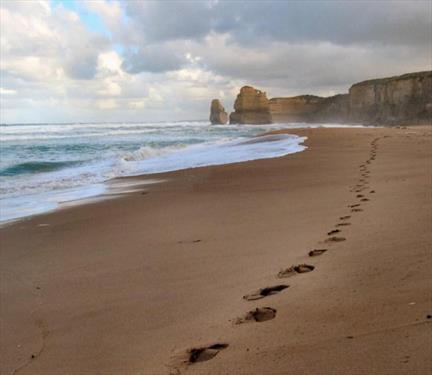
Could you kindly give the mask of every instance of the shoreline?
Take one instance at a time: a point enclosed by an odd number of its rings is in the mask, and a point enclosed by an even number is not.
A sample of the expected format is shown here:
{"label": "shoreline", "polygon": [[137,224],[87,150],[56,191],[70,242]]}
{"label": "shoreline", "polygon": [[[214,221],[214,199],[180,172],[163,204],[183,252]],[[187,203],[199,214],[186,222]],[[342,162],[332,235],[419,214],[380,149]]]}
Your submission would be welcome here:
{"label": "shoreline", "polygon": [[[164,172],[153,172],[120,176],[88,185],[57,190],[53,190],[14,197],[5,198],[19,201],[23,199],[28,199],[34,195],[44,195],[39,199],[46,200],[46,204],[35,207],[29,211],[25,208],[30,213],[24,214],[10,214],[8,219],[0,220],[0,228],[40,215],[42,215],[64,209],[70,206],[85,204],[103,200],[116,198],[123,193],[116,187],[111,187],[117,180],[143,178],[146,176],[157,175],[163,173],[174,173],[178,171],[213,166],[218,166],[261,160],[260,158],[223,163],[211,164],[200,166],[176,169]],[[356,124],[312,123],[293,123],[289,125],[281,123],[276,123],[268,125],[269,129],[264,132],[254,136],[251,139],[279,134],[289,134],[294,135],[296,130],[320,128],[377,128],[377,126]],[[59,194],[62,195],[66,194],[67,200],[60,201],[54,197]],[[244,125],[242,126],[262,127],[262,125]],[[244,141],[242,144],[250,144],[255,142]],[[273,156],[269,158],[284,157],[282,156]],[[30,205],[35,203],[31,201],[27,201]],[[128,189],[124,189],[124,193],[128,193]],[[302,146],[303,142],[299,142],[299,146]],[[295,151],[285,155],[301,151]],[[220,127],[222,125],[213,125]],[[265,159],[270,157],[262,157]]]}
{"label": "shoreline", "polygon": [[[114,177],[104,180],[96,181],[80,186],[73,186],[74,179],[79,178],[79,175],[73,175],[73,171],[66,169],[71,174],[71,186],[62,188],[5,197],[2,200],[1,226],[37,215],[55,211],[61,209],[65,206],[74,205],[109,198],[120,193],[117,180],[123,178],[133,179],[142,176],[150,176],[154,174],[167,173],[185,169],[191,169],[216,165],[222,165],[268,158],[294,153],[302,150],[302,140],[284,139],[276,139],[265,142],[256,142],[258,146],[250,147],[252,142],[247,141],[252,136],[238,135],[233,140],[220,143],[216,141],[203,142],[199,144],[190,144],[182,149],[148,157],[135,159],[131,156],[126,160],[131,161],[131,165],[123,167],[133,169],[129,171],[114,171],[117,167],[112,165]],[[280,141],[280,149],[273,147],[269,141]],[[281,126],[271,126],[267,132],[285,127]],[[265,133],[260,135],[261,140],[265,138]],[[288,133],[279,137],[289,137]],[[134,168],[142,171],[133,171]]]}
{"label": "shoreline", "polygon": [[[152,185],[148,190],[129,193],[117,199],[81,205],[31,218],[0,229],[2,233],[2,373],[10,373],[19,367],[19,374],[87,373],[216,374],[252,374],[321,373],[344,374],[355,368],[358,374],[405,373],[426,373],[432,369],[428,352],[432,344],[428,316],[431,312],[430,286],[431,204],[431,127],[410,127],[406,129],[379,128],[297,129],[289,133],[307,137],[307,150],[283,157],[155,174],[151,178],[170,178],[162,184]],[[189,364],[180,363],[188,356],[188,350],[226,343],[229,347],[202,352],[218,354],[206,362]],[[276,309],[276,315],[267,321],[233,324],[258,306]],[[246,301],[241,297],[263,287],[286,283],[289,287],[277,294],[255,301]],[[275,275],[283,268],[302,263],[315,265],[314,271],[279,280]],[[327,247],[322,256],[308,257],[308,251]],[[333,237],[344,237],[344,241],[327,241]],[[333,229],[342,232],[327,236]],[[337,226],[346,221],[352,225]]]}

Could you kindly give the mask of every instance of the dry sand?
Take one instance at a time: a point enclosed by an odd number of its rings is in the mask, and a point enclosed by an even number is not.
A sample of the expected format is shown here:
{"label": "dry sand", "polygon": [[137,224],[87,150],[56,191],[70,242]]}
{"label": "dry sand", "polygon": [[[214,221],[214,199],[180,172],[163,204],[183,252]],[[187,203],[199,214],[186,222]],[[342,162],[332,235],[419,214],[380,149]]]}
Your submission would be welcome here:
{"label": "dry sand", "polygon": [[[279,158],[151,176],[169,180],[161,184],[144,187],[146,194],[135,192],[117,199],[74,207],[19,222],[1,230],[1,374],[78,375],[83,374],[272,374],[427,374],[432,372],[431,298],[432,232],[432,135],[430,126],[405,129],[317,129],[292,131],[309,137],[307,151]],[[263,288],[280,284],[290,286],[275,294],[265,289],[263,298],[249,301],[241,298]],[[303,263],[314,265],[313,271],[304,273],[286,272],[289,277],[277,279],[278,271]],[[308,252],[314,249],[329,249],[321,255],[309,258]],[[326,234],[337,228],[342,232]],[[198,363],[183,363],[189,359]]]}

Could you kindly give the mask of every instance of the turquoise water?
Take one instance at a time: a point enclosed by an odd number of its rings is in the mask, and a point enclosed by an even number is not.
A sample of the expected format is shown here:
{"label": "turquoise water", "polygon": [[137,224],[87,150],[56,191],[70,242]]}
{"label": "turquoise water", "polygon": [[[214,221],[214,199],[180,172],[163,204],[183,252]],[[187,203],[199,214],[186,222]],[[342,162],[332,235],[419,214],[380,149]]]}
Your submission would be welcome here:
{"label": "turquoise water", "polygon": [[16,124],[0,125],[1,156],[0,161],[0,220],[4,221],[27,216],[57,208],[61,203],[96,195],[104,191],[104,182],[115,177],[169,171],[200,166],[220,164],[279,156],[302,150],[301,139],[295,136],[290,136],[257,144],[243,144],[244,141],[271,129],[277,129],[288,125],[260,126],[253,125],[249,126],[214,126],[205,121],[192,121],[188,122],[100,124],[92,123],[58,124]]}

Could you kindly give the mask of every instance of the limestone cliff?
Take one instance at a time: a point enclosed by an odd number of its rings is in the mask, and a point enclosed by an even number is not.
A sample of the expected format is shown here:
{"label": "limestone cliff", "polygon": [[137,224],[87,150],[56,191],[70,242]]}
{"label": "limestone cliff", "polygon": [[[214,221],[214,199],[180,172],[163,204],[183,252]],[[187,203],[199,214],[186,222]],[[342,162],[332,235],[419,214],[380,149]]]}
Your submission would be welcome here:
{"label": "limestone cliff", "polygon": [[432,123],[432,71],[405,74],[401,76],[364,81],[353,85],[349,90],[349,94],[342,94],[329,97],[306,95],[284,98],[273,98],[268,101],[266,93],[249,86],[245,86],[241,88],[234,105],[235,111],[230,116],[230,123],[239,124],[263,124],[281,122],[322,122],[376,124],[386,125],[405,124]]}
{"label": "limestone cliff", "polygon": [[228,115],[221,103],[218,99],[213,99],[211,103],[210,116],[210,122],[213,124],[226,124],[228,120]]}
{"label": "limestone cliff", "polygon": [[322,99],[321,97],[310,95],[302,95],[302,96],[279,98],[273,98],[269,100],[271,114],[272,118],[272,122],[307,122],[312,121],[317,111],[319,110]]}
{"label": "limestone cliff", "polygon": [[235,112],[230,114],[230,124],[266,124],[272,122],[269,107],[269,102],[267,98],[266,93],[249,86],[245,86],[241,88],[240,92],[237,96],[234,106]]}
{"label": "limestone cliff", "polygon": [[347,93],[326,98],[310,95],[306,95],[284,98],[273,98],[269,100],[272,122],[278,123],[279,122],[337,122],[346,120],[349,112],[348,109],[349,102]]}
{"label": "limestone cliff", "polygon": [[349,89],[350,107],[350,111],[349,122],[377,124],[425,123],[432,123],[432,71],[412,73],[394,77],[366,81],[355,84]]}

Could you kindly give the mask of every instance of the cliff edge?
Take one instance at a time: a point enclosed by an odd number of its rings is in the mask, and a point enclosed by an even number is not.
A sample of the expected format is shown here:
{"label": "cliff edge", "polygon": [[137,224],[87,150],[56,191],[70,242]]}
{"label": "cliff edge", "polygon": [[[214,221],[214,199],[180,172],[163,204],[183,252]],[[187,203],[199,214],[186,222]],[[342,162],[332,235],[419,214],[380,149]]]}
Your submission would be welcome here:
{"label": "cliff edge", "polygon": [[386,78],[363,81],[352,85],[348,94],[341,94],[329,97],[322,97],[311,95],[267,99],[266,93],[249,86],[242,87],[236,99],[234,106],[235,111],[230,114],[230,124],[265,124],[281,122],[304,122],[308,123],[321,122],[330,122],[352,124],[387,125],[418,124],[432,124],[432,71],[424,71]]}
{"label": "cliff edge", "polygon": [[394,77],[364,81],[353,85],[349,90],[350,108],[350,114],[349,118],[350,122],[373,124],[427,123],[432,121],[432,71],[423,72],[412,73]]}

